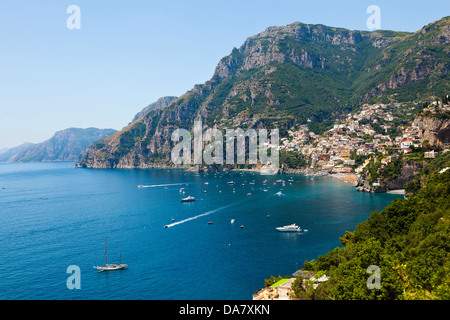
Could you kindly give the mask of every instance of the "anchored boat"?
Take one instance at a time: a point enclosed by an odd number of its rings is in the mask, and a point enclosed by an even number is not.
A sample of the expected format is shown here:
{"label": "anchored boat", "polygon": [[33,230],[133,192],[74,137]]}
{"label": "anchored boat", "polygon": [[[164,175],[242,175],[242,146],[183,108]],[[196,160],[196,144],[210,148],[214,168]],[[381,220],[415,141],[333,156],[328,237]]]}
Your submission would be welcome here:
{"label": "anchored boat", "polygon": [[106,271],[111,271],[123,269],[129,265],[126,264],[121,264],[121,251],[120,253],[119,264],[108,264],[107,261],[107,239],[105,236],[105,266],[95,266],[93,267],[99,271],[99,272]]}
{"label": "anchored boat", "polygon": [[288,225],[281,227],[277,227],[276,229],[281,232],[301,232],[302,230],[301,228],[294,223],[295,224]]}
{"label": "anchored boat", "polygon": [[187,196],[189,197],[183,198],[182,197],[181,202],[191,202],[195,201],[195,198],[191,196]]}

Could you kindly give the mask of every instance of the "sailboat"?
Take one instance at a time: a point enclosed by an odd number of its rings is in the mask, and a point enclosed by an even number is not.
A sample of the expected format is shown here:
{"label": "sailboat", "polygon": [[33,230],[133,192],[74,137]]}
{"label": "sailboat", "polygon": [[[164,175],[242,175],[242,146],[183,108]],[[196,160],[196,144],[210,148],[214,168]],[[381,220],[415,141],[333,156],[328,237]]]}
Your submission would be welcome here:
{"label": "sailboat", "polygon": [[111,271],[123,269],[129,265],[125,264],[121,264],[121,251],[120,253],[119,264],[107,264],[107,239],[105,236],[105,266],[94,266],[94,268],[99,270],[99,272],[106,271]]}

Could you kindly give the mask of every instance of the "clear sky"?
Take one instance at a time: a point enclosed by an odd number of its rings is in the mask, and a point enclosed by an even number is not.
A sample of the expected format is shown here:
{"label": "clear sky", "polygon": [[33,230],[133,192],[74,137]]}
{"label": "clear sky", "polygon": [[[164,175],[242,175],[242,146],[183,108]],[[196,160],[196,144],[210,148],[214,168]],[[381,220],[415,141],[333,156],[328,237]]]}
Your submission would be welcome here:
{"label": "clear sky", "polygon": [[[40,142],[51,137],[55,131],[71,127],[95,127],[120,129],[129,123],[135,114],[148,104],[165,95],[180,96],[198,83],[203,83],[210,79],[219,60],[230,53],[233,47],[240,47],[247,37],[261,32],[269,26],[282,26],[295,22],[318,24],[368,31],[366,10],[369,5],[378,5],[381,10],[381,29],[415,32],[425,25],[450,14],[450,0],[411,1],[359,0],[350,1],[320,0],[272,0],[210,0],[148,1],[60,0],[0,0],[0,148],[16,146],[24,142]],[[71,4],[80,7],[80,29],[69,30],[65,21],[72,15],[65,12]]]}

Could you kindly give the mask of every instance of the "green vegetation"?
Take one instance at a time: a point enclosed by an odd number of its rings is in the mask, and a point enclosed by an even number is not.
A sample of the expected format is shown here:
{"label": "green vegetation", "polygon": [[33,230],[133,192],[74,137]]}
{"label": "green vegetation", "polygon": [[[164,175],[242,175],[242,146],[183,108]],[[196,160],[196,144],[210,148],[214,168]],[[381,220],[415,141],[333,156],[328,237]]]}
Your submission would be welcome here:
{"label": "green vegetation", "polygon": [[[330,280],[321,284],[315,290],[308,287],[296,291],[297,298],[308,299],[450,299],[450,264],[449,260],[450,244],[450,170],[439,173],[442,168],[450,166],[450,154],[448,153],[435,159],[424,169],[414,182],[420,181],[424,183],[422,188],[415,190],[416,194],[408,199],[397,199],[381,212],[374,211],[366,221],[358,225],[354,232],[347,231],[341,239],[342,246],[315,260],[305,262],[303,268],[310,271],[323,272],[330,276]],[[371,264],[377,266],[381,269],[380,289],[369,289],[366,282],[370,275],[366,271]]]}
{"label": "green vegetation", "polygon": [[[369,162],[364,171],[367,175],[367,179],[370,185],[377,182],[384,183],[389,181],[393,181],[401,175],[403,167],[407,164],[417,163],[421,167],[425,159],[424,158],[424,153],[421,148],[415,148],[420,151],[404,154],[398,154],[392,153],[390,157],[391,157],[391,161],[385,165],[381,161],[382,155],[378,155],[377,157],[372,157]],[[356,156],[358,161],[362,163],[361,157]]]}
{"label": "green vegetation", "polygon": [[289,276],[284,276],[279,275],[278,277],[271,276],[270,278],[264,280],[265,284],[265,287],[269,287],[280,281],[284,279],[288,279],[291,277]]}
{"label": "green vegetation", "polygon": [[294,151],[288,152],[284,151],[280,151],[279,156],[279,160],[280,164],[284,164],[287,168],[297,169],[305,167],[307,163],[307,161],[306,157],[302,154]]}
{"label": "green vegetation", "polygon": [[450,167],[450,152],[444,153],[432,160],[423,168],[421,170],[414,178],[414,179],[405,185],[405,190],[407,194],[412,195],[417,194],[419,190],[423,187],[426,181],[426,177],[432,173],[437,172],[440,168]]}
{"label": "green vegetation", "polygon": [[384,168],[382,172],[383,177],[388,180],[393,180],[397,178],[400,174],[403,166],[403,162],[401,158],[402,157],[392,157],[392,158],[391,162],[387,164]]}

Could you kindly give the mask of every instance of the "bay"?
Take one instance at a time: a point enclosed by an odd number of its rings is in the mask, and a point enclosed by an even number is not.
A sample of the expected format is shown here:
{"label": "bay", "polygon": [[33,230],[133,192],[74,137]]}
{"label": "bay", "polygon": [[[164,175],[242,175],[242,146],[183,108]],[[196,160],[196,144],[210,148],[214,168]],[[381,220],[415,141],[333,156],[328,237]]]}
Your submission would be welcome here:
{"label": "bay", "polygon": [[[264,279],[272,276],[289,275],[302,267],[304,261],[314,259],[340,245],[339,239],[346,230],[353,230],[357,224],[367,219],[373,210],[381,210],[400,195],[358,193],[350,184],[326,177],[311,177],[283,175],[265,176],[250,172],[194,173],[181,170],[147,169],[121,170],[74,169],[74,163],[9,163],[0,165],[0,299],[91,299],[206,300],[210,299],[231,300],[251,300],[253,292],[264,286]],[[92,267],[104,264],[104,238],[108,238],[108,263],[118,263],[121,251],[122,261],[130,266],[124,270],[111,272],[99,272]],[[79,266],[81,273],[81,289],[68,289],[66,282],[70,274],[65,272],[70,265]],[[277,232],[275,227],[295,223],[308,231],[302,235]],[[197,199],[191,203],[182,203],[180,199],[189,195]]]}

